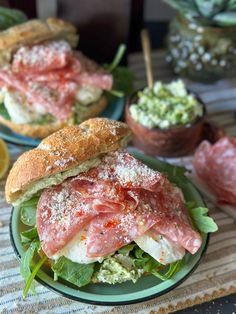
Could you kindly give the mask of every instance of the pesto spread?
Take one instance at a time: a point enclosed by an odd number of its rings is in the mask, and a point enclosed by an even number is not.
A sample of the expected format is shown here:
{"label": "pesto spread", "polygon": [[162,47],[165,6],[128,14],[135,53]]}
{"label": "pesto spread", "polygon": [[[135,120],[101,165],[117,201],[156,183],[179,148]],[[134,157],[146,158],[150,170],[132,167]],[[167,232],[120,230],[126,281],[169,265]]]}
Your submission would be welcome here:
{"label": "pesto spread", "polygon": [[164,84],[159,81],[154,84],[153,91],[146,88],[142,91],[138,92],[138,99],[137,103],[130,106],[130,112],[133,119],[137,122],[149,128],[153,128],[157,127],[163,129],[167,129],[167,128],[190,124],[203,115],[203,107],[192,94],[189,94],[182,80],[172,81],[170,84]]}

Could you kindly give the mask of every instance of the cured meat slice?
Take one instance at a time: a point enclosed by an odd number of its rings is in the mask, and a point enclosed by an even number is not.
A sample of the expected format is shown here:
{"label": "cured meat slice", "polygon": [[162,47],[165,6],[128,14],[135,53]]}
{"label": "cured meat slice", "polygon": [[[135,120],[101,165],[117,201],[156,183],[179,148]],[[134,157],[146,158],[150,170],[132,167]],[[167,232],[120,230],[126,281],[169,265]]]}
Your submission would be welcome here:
{"label": "cured meat slice", "polygon": [[42,105],[48,112],[60,120],[66,120],[69,116],[72,111],[72,107],[74,102],[74,96],[77,89],[77,85],[70,81],[66,81],[62,82],[58,81],[49,82],[46,84],[35,82],[29,81],[25,81],[23,77],[19,75],[14,74],[9,70],[0,70],[0,79],[3,80],[8,87],[10,86],[26,95],[27,99],[32,103],[38,103]]}
{"label": "cured meat slice", "polygon": [[141,197],[144,203],[154,210],[156,221],[155,225],[153,226],[152,230],[164,236],[168,239],[183,247],[191,253],[194,254],[200,248],[202,240],[200,234],[194,230],[192,225],[188,218],[187,210],[185,206],[183,197],[181,191],[177,188],[173,187],[172,191],[167,193],[163,192],[154,193],[149,191],[142,191]]}
{"label": "cured meat slice", "polygon": [[47,42],[43,44],[36,45],[29,47],[30,46],[25,46],[18,49],[13,58],[12,67],[13,72],[25,72],[27,73],[32,72],[36,73],[48,71],[65,67],[68,63],[72,55],[72,51],[70,45],[65,41],[54,41],[50,42]]}
{"label": "cured meat slice", "polygon": [[118,182],[122,188],[137,189],[141,188],[152,191],[165,190],[173,189],[172,188],[171,184],[165,176],[159,172],[149,168],[144,164],[133,157],[127,151],[123,150],[119,150],[108,154],[103,158],[103,162],[98,165],[98,167],[94,168],[85,173],[81,173],[79,177],[84,179],[93,181],[97,180],[114,182]]}
{"label": "cured meat slice", "polygon": [[235,190],[236,182],[236,138],[224,137],[212,145],[206,141],[203,141],[198,148],[195,153],[193,163],[196,173],[212,190],[216,195],[219,202],[234,204],[236,204],[236,188]]}
{"label": "cured meat slice", "polygon": [[86,223],[88,228],[87,243],[87,257],[96,257],[105,256],[112,253],[124,245],[131,242],[148,230],[164,236],[194,254],[201,245],[201,237],[193,228],[189,221],[182,193],[178,188],[171,185],[165,176],[147,167],[124,151],[107,154],[99,165],[84,173],[80,173],[77,177],[69,179],[61,185],[44,191],[39,201],[37,212],[37,225],[43,249],[47,255],[51,256],[68,243]]}
{"label": "cured meat slice", "polygon": [[59,185],[55,187],[44,191],[40,198],[37,208],[36,223],[42,247],[44,251],[49,257],[61,249],[71,240],[78,230],[82,229],[96,214],[92,208],[92,204],[89,199],[85,200],[78,199],[77,195],[67,186]]}
{"label": "cured meat slice", "polygon": [[59,250],[63,248],[74,236],[82,228],[94,217],[102,213],[109,213],[120,212],[123,207],[121,203],[110,201],[108,196],[106,200],[94,197],[92,193],[96,190],[99,191],[100,185],[96,187],[94,183],[94,189],[90,188],[90,198],[87,192],[85,195],[82,191],[89,185],[82,181],[76,183],[76,190],[70,179],[64,183],[46,190],[41,195],[37,208],[37,228],[44,252],[50,257]]}
{"label": "cured meat slice", "polygon": [[80,52],[76,52],[76,57],[79,61],[81,65],[81,71],[75,78],[75,79],[79,84],[90,85],[98,87],[105,90],[111,90],[112,88],[113,82],[113,78],[111,74],[106,71],[95,62],[92,60],[86,57]]}
{"label": "cured meat slice", "polygon": [[152,213],[147,213],[145,205],[140,204],[135,210],[129,210],[128,212],[124,212],[109,214],[101,214],[90,222],[88,233],[87,242],[87,257],[94,257],[105,256],[113,253],[120,248],[125,245],[131,242],[136,238],[143,234],[152,227],[155,223],[155,215]]}
{"label": "cured meat slice", "polygon": [[25,73],[25,78],[27,81],[42,82],[56,81],[63,82],[67,80],[73,81],[78,74],[79,74],[81,70],[81,66],[79,61],[75,58],[71,57],[67,65],[63,68],[58,69],[54,69],[50,71],[40,73],[32,72]]}

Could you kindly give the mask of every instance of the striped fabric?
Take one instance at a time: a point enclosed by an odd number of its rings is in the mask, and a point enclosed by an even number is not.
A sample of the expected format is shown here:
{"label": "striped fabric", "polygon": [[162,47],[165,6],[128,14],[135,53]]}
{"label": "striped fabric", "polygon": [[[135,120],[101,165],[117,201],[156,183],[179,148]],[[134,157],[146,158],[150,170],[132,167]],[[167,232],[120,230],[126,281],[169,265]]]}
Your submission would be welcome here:
{"label": "striped fabric", "polygon": [[[168,313],[221,296],[236,292],[236,223],[233,217],[208,202],[208,205],[211,210],[211,215],[216,221],[219,227],[219,232],[212,235],[206,256],[194,274],[181,285],[173,291],[165,295],[147,302],[135,305],[114,307],[105,307],[88,305],[71,301],[56,295],[40,285],[36,287],[37,295],[30,295],[25,302],[22,299],[23,282],[19,273],[19,264],[14,255],[9,238],[9,219],[11,208],[4,202],[4,181],[0,181],[0,295],[0,313],[56,313],[60,314],[79,313],[146,313]],[[236,135],[235,114],[233,110],[236,109],[236,79],[233,80],[221,81],[214,84],[206,85],[186,81],[190,89],[198,93],[206,103],[210,119],[216,121],[225,128],[226,132],[230,135]],[[136,89],[145,85],[145,73],[143,61],[141,54],[130,55],[129,61],[130,67],[136,74]],[[164,56],[163,52],[153,52],[155,78],[167,81],[174,78],[172,75],[164,64]],[[191,169],[191,157],[169,159],[170,162],[180,165],[184,165]],[[9,145],[12,163],[25,149],[13,145]]]}

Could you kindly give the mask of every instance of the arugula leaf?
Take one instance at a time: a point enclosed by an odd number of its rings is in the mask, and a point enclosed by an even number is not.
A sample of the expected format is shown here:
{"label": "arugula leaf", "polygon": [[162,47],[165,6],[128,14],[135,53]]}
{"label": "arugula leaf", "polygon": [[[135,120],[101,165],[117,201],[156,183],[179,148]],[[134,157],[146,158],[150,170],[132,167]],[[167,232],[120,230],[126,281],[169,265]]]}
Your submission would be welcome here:
{"label": "arugula leaf", "polygon": [[1,116],[6,120],[11,120],[10,116],[6,108],[5,109],[5,105],[3,104],[4,103],[0,104],[0,116]]}
{"label": "arugula leaf", "polygon": [[162,280],[164,281],[172,278],[181,268],[183,264],[183,260],[180,260],[172,263],[167,266],[165,266],[156,260],[147,253],[142,250],[137,244],[133,243],[132,243],[128,245],[127,245],[119,250],[118,252],[122,254],[127,256],[127,253],[134,261],[134,265],[139,269],[143,269],[145,273],[146,272],[150,273]]}
{"label": "arugula leaf", "polygon": [[172,278],[181,268],[183,264],[183,261],[181,260],[174,262],[170,264],[169,264],[167,272],[165,273],[164,274],[159,272],[154,269],[151,269],[150,272],[151,273],[160,279],[164,281]]}
{"label": "arugula leaf", "polygon": [[123,66],[119,66],[112,72],[113,76],[113,81],[114,79],[113,85],[113,89],[118,90],[123,92],[125,96],[126,96],[132,93],[133,91],[133,86],[135,77],[132,71],[128,69],[129,68]]}
{"label": "arugula leaf", "polygon": [[28,244],[34,240],[39,240],[37,229],[35,226],[34,228],[32,228],[23,232],[21,232],[20,237],[21,235],[21,240],[22,244]]}
{"label": "arugula leaf", "polygon": [[39,270],[46,260],[48,259],[46,255],[44,255],[38,262],[34,267],[31,274],[30,275],[26,283],[25,287],[23,291],[23,298],[24,300],[27,296],[30,288],[32,288],[33,281]]}
{"label": "arugula leaf", "polygon": [[36,222],[36,210],[39,199],[39,198],[37,195],[29,200],[21,204],[21,221],[26,225],[31,226],[35,226]]}
{"label": "arugula leaf", "polygon": [[135,246],[138,246],[134,243],[130,243],[132,244],[129,244],[123,247],[118,250],[118,253],[122,254],[126,256],[128,256],[130,252],[134,249]]}
{"label": "arugula leaf", "polygon": [[199,207],[195,208],[189,208],[189,214],[193,223],[200,232],[207,233],[214,232],[218,230],[218,226],[217,225],[212,218],[207,215],[208,211],[209,211],[208,208],[202,207]]}
{"label": "arugula leaf", "polygon": [[[31,274],[31,270],[32,262],[35,252],[39,249],[40,245],[40,242],[38,241],[32,241],[30,245],[26,252],[23,253],[21,258],[20,269],[21,276],[22,276],[26,284]],[[33,291],[34,293],[34,285],[31,286]]]}
{"label": "arugula leaf", "polygon": [[0,7],[0,30],[4,30],[8,28],[17,24],[23,23],[23,22],[27,21],[27,17],[23,12],[19,10],[2,7]]}
{"label": "arugula leaf", "polygon": [[129,95],[133,91],[134,75],[127,67],[122,66],[118,66],[123,56],[126,49],[126,45],[122,44],[118,47],[118,49],[114,58],[111,64],[105,64],[103,65],[106,70],[110,72],[113,76],[113,86],[112,90],[106,92],[107,95],[109,100],[112,100],[114,97],[111,96],[121,97]]}
{"label": "arugula leaf", "polygon": [[52,269],[56,274],[59,278],[60,277],[65,280],[68,281],[77,286],[80,287],[84,286],[90,283],[94,270],[94,263],[88,264],[81,264],[73,262],[63,256],[62,256],[53,264]]}
{"label": "arugula leaf", "polygon": [[113,72],[114,69],[117,68],[117,67],[121,61],[122,58],[124,54],[126,49],[126,45],[122,44],[120,44],[117,51],[115,56],[111,64],[109,65],[105,65],[105,66],[109,72]]}

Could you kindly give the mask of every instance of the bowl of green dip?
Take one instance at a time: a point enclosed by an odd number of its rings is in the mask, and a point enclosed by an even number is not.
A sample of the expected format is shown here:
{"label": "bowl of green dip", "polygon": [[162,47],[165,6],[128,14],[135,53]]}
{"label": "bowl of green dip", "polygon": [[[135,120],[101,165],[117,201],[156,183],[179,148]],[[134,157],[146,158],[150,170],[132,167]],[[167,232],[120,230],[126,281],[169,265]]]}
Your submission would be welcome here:
{"label": "bowl of green dip", "polygon": [[182,80],[178,80],[167,84],[157,81],[154,85],[152,89],[145,88],[136,92],[127,100],[125,114],[126,120],[132,131],[134,136],[133,141],[134,146],[151,155],[156,155],[168,157],[174,157],[186,155],[192,152],[202,139],[203,133],[204,120],[206,114],[205,105],[197,95],[189,91]]}

